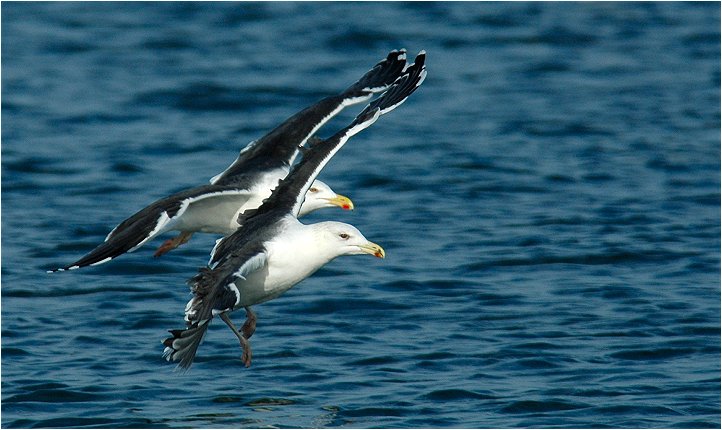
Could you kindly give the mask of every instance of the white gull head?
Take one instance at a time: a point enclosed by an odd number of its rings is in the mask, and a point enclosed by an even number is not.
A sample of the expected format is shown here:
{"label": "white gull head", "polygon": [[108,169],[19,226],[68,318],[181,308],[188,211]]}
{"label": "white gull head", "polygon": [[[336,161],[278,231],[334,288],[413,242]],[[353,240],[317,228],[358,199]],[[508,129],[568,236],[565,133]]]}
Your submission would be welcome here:
{"label": "white gull head", "polygon": [[354,206],[352,201],[348,197],[335,193],[330,186],[319,180],[315,180],[305,195],[305,199],[299,211],[299,217],[319,209],[324,208],[337,206],[345,210],[353,210]]}

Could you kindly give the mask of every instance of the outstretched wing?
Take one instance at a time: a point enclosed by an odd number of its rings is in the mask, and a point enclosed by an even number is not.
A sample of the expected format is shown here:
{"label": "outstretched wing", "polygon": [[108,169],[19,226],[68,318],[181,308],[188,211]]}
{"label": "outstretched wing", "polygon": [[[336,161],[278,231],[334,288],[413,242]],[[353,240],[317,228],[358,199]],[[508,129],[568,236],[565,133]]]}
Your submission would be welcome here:
{"label": "outstretched wing", "polygon": [[236,198],[250,195],[248,190],[233,187],[212,185],[205,185],[177,193],[159,200],[142,209],[116,226],[107,236],[104,242],[83,257],[71,264],[49,271],[53,272],[78,269],[83,267],[105,263],[127,252],[133,252],[158,235],[173,228],[186,211],[190,205],[213,199]]}
{"label": "outstretched wing", "polygon": [[269,198],[255,211],[247,211],[238,219],[241,225],[255,215],[275,211],[281,211],[292,214],[297,217],[307,191],[311,184],[330,159],[352,136],[373,124],[380,115],[387,113],[399,106],[419,87],[426,77],[425,60],[425,52],[421,51],[417,56],[414,64],[408,67],[405,71],[386,92],[367,106],[356,118],[351,124],[328,139],[317,143],[306,152],[303,159],[286,178],[282,180]]}
{"label": "outstretched wing", "polygon": [[211,184],[234,184],[251,172],[281,167],[290,168],[299,150],[315,132],[345,107],[368,100],[375,93],[383,91],[391,85],[402,72],[406,62],[406,50],[392,50],[386,58],[378,63],[360,79],[340,94],[326,98],[292,116],[265,136],[251,143],[241,151],[238,157],[225,171],[211,179]]}

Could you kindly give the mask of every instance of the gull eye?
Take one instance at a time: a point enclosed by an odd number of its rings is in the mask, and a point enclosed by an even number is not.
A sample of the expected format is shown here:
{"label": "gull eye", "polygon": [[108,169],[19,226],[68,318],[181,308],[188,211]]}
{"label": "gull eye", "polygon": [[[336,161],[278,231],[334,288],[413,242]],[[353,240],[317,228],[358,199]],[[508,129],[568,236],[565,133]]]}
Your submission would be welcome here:
{"label": "gull eye", "polygon": [[345,240],[349,239],[350,236],[346,233],[340,233],[339,236],[340,237]]}
{"label": "gull eye", "polygon": [[319,191],[318,188],[314,187],[312,187],[308,190],[312,193],[317,193]]}

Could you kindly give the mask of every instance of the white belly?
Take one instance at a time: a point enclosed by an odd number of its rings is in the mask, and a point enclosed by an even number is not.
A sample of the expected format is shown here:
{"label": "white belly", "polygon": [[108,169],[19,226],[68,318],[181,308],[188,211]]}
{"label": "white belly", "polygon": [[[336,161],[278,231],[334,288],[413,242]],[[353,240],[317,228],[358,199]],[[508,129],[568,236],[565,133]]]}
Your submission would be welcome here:
{"label": "white belly", "polygon": [[238,225],[236,221],[237,215],[240,211],[248,209],[250,206],[257,207],[262,200],[244,195],[228,195],[208,198],[191,204],[173,226],[173,230],[194,232],[213,233],[227,235],[233,233],[236,229]]}
{"label": "white belly", "polygon": [[[290,248],[283,242],[271,242],[266,244],[268,257],[266,265],[262,269],[249,274],[246,279],[236,281],[236,286],[240,293],[240,301],[236,308],[254,305],[276,298],[304,279],[311,275],[330,260],[326,255],[317,253],[313,253],[306,250],[313,249],[309,246]],[[312,241],[308,230],[302,227],[298,229],[294,229],[301,241]],[[300,223],[294,219],[292,223],[299,227]],[[289,241],[289,236],[285,236],[285,240]]]}
{"label": "white belly", "polygon": [[263,200],[269,197],[281,178],[285,177],[287,173],[284,169],[278,169],[264,175],[255,187],[248,192],[240,194],[224,193],[191,202],[183,213],[172,225],[172,229],[179,231],[213,233],[227,235],[233,233],[238,227],[237,219],[239,214],[250,209],[256,209],[262,204]]}
{"label": "white belly", "polygon": [[268,301],[277,298],[298,283],[315,272],[319,268],[297,268],[287,265],[282,268],[275,267],[271,261],[270,269],[268,265],[262,269],[249,275],[246,280],[240,280],[236,281],[236,286],[240,293],[241,299],[236,308],[250,306]]}

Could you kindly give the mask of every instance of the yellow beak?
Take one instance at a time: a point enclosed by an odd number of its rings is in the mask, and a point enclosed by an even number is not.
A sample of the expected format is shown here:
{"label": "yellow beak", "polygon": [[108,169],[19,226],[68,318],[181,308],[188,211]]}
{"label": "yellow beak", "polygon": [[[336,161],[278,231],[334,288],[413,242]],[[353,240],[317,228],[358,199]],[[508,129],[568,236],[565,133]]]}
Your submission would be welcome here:
{"label": "yellow beak", "polygon": [[337,193],[336,197],[328,199],[329,203],[333,205],[339,206],[341,208],[345,210],[354,210],[354,204],[348,197],[338,194]]}
{"label": "yellow beak", "polygon": [[381,246],[377,244],[372,242],[367,243],[359,246],[362,252],[369,254],[381,259],[385,258],[385,251]]}

